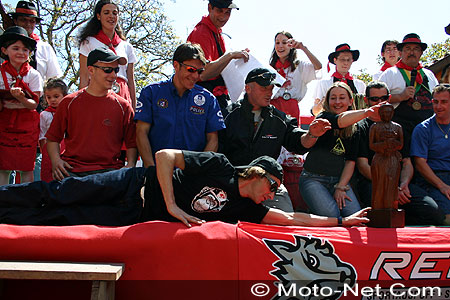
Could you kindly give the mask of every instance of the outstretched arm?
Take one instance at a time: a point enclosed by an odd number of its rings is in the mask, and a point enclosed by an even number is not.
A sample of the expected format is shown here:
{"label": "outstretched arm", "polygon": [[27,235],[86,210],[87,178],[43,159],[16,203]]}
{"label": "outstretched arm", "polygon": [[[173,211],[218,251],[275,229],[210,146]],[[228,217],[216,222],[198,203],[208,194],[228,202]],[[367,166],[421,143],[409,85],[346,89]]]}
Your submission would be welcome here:
{"label": "outstretched arm", "polygon": [[168,212],[174,217],[183,222],[186,226],[191,227],[190,223],[201,224],[206,222],[198,218],[188,214],[178,207],[175,200],[173,185],[172,181],[174,168],[184,169],[185,165],[184,156],[181,150],[167,149],[158,151],[155,155],[157,176]]}
{"label": "outstretched arm", "polygon": [[[263,224],[265,224],[295,226],[338,226],[338,219],[336,218],[326,217],[303,213],[289,213],[276,209],[270,208],[269,212],[266,215],[262,221]],[[370,208],[365,208],[349,216],[342,219],[342,225],[347,227],[354,226],[362,226],[370,220],[366,217],[368,212],[372,208],[368,207]]]}
{"label": "outstretched arm", "polygon": [[205,81],[218,76],[223,70],[230,62],[230,61],[234,59],[238,59],[242,58],[246,63],[249,59],[249,53],[248,55],[249,49],[244,50],[240,51],[229,52],[223,55],[218,59],[209,63],[205,67],[205,71],[201,74],[200,79],[201,81]]}

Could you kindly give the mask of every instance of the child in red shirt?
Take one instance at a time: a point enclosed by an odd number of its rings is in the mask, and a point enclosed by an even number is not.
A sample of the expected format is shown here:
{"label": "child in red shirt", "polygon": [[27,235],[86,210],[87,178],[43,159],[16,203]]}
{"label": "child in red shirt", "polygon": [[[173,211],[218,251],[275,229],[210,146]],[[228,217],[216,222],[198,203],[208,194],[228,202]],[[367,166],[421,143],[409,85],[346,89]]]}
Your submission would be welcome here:
{"label": "child in red shirt", "polygon": [[6,60],[0,67],[1,74],[0,85],[1,92],[0,101],[0,185],[8,184],[10,172],[14,170],[21,172],[22,183],[33,181],[33,174],[39,131],[39,115],[35,109],[38,104],[40,94],[42,90],[42,79],[38,72],[29,65],[28,61],[31,53],[36,47],[36,41],[29,37],[25,29],[16,25],[7,29],[0,37],[1,54]]}
{"label": "child in red shirt", "polygon": [[[57,108],[62,99],[68,94],[68,88],[62,79],[58,78],[51,78],[46,81],[44,88],[44,99],[48,106],[40,115],[40,126],[39,145],[42,153],[41,174],[41,180],[48,182],[53,180],[52,171],[52,167],[50,159],[48,155],[46,144],[47,144],[47,140],[45,136],[49,128],[52,121]],[[64,140],[62,140],[60,147],[62,153],[64,150]]]}

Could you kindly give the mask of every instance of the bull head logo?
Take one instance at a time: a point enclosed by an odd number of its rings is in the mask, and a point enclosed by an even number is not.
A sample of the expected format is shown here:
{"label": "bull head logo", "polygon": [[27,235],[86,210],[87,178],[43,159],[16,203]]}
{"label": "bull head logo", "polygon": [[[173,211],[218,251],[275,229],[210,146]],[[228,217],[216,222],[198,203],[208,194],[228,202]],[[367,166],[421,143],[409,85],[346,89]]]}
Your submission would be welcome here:
{"label": "bull head logo", "polygon": [[268,248],[280,259],[272,264],[276,268],[269,273],[277,278],[287,291],[294,281],[297,288],[304,287],[322,289],[325,287],[334,291],[332,296],[323,297],[319,295],[310,295],[306,297],[301,297],[277,296],[273,298],[278,300],[285,299],[306,299],[310,300],[329,299],[337,299],[341,296],[344,285],[350,287],[354,286],[356,279],[356,272],[352,265],[342,261],[339,258],[334,252],[334,248],[328,241],[309,236],[307,237],[294,235],[295,240],[294,244],[284,240],[278,240],[262,239]]}

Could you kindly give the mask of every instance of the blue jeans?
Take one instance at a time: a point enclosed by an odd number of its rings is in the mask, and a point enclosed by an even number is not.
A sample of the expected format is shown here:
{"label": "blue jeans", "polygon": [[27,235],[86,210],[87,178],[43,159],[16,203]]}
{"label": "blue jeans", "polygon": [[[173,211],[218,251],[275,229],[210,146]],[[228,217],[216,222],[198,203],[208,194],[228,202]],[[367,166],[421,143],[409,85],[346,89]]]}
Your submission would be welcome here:
{"label": "blue jeans", "polygon": [[143,168],[123,168],[123,169],[81,177],[68,177],[60,181],[43,182],[39,181],[14,185],[6,185],[0,186],[0,223],[44,225],[64,225],[87,224],[112,225],[117,226],[135,223],[139,221],[143,205],[140,192],[144,184],[147,170]]}
{"label": "blue jeans", "polygon": [[[425,189],[428,193],[436,202],[441,210],[446,214],[450,214],[450,200],[437,189],[422,177],[418,175],[417,180],[418,185]],[[434,171],[437,177],[439,177],[445,184],[450,185],[450,171]]]}
{"label": "blue jeans", "polygon": [[353,201],[346,200],[344,207],[340,210],[334,197],[334,185],[339,182],[339,177],[322,175],[316,174],[303,170],[299,182],[300,193],[310,209],[310,212],[321,216],[334,217],[342,216],[345,217],[350,215],[360,210],[361,208],[356,196],[351,188],[346,193]]}

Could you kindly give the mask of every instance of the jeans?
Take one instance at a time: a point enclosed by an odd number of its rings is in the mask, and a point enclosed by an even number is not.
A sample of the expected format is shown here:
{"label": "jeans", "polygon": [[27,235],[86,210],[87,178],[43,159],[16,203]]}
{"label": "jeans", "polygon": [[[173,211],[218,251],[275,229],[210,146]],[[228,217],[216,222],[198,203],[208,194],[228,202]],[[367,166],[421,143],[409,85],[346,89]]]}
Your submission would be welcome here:
{"label": "jeans", "polygon": [[118,226],[132,224],[138,222],[142,211],[143,203],[140,193],[145,181],[146,168],[124,168],[119,170],[82,177],[68,177],[60,181],[43,182],[39,181],[14,185],[8,185],[0,186],[0,223],[43,225],[61,225],[92,224]]}
{"label": "jeans", "polygon": [[[435,200],[439,207],[446,214],[450,214],[450,201],[446,196],[441,193],[439,189],[436,188],[425,180],[423,177],[419,176],[417,178],[417,182],[419,186],[420,186],[427,191],[430,196]],[[450,171],[434,171],[434,172],[438,178],[439,177],[445,184],[450,185]]]}
{"label": "jeans", "polygon": [[345,217],[350,215],[360,210],[361,208],[356,196],[351,188],[346,193],[353,201],[346,200],[344,207],[340,210],[334,197],[334,185],[339,182],[339,177],[322,175],[316,174],[303,170],[299,182],[300,193],[310,209],[310,212],[321,216],[334,217],[342,216]]}
{"label": "jeans", "polygon": [[[411,196],[411,202],[403,205],[399,205],[399,209],[405,209],[405,221],[406,225],[441,225],[444,218],[443,212],[439,209],[438,205],[430,195],[422,188],[416,184],[410,183],[408,186]],[[371,206],[371,197],[372,185],[371,181],[364,178],[361,178],[358,182],[358,191],[364,206]]]}

